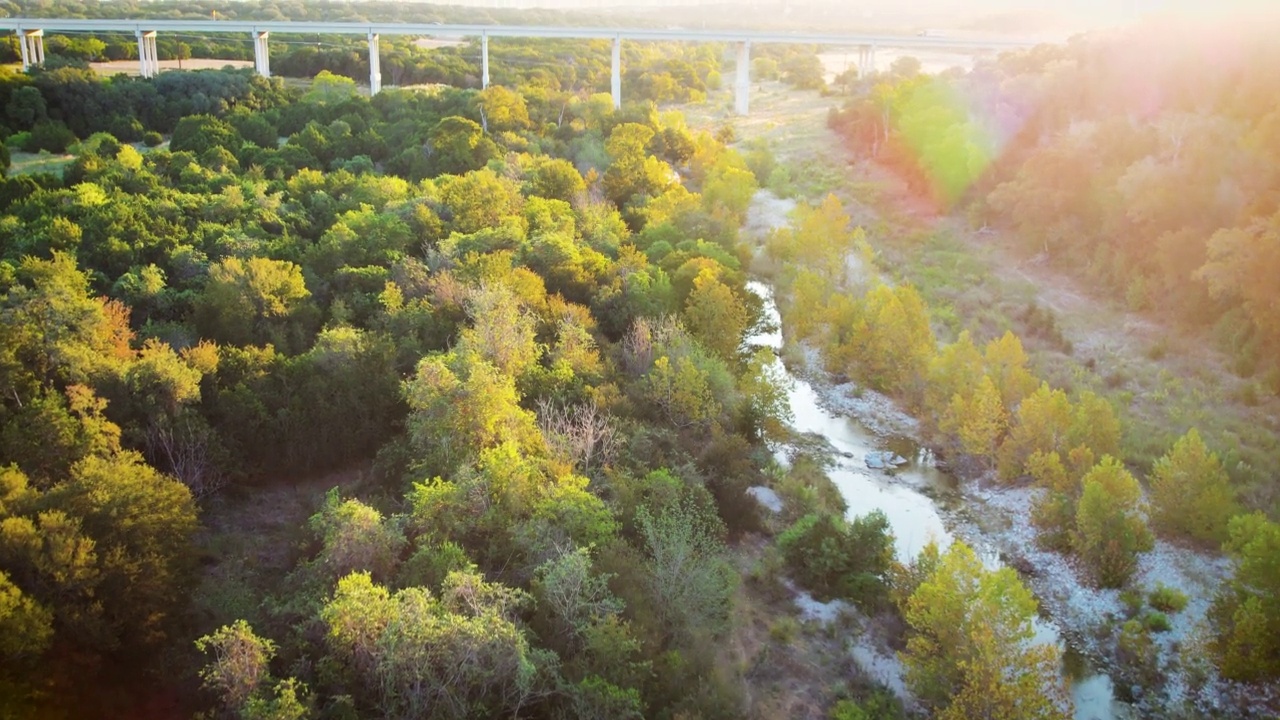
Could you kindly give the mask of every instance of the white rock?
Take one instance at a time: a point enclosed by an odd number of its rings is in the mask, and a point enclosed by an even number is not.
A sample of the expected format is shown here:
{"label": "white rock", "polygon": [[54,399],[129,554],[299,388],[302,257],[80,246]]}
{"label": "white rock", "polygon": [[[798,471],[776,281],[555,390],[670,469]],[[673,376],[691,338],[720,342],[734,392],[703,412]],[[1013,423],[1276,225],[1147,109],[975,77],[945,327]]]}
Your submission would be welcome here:
{"label": "white rock", "polygon": [[775,513],[780,513],[783,508],[783,502],[779,495],[772,489],[764,486],[752,486],[747,489],[747,493],[754,497],[758,502],[766,508]]}

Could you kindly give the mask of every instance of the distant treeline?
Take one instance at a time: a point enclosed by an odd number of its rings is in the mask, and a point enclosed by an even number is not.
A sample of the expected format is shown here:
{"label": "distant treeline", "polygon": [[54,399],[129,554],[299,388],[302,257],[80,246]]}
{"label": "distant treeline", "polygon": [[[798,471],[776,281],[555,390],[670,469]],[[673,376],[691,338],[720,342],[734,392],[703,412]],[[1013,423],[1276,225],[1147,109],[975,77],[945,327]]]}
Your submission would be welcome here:
{"label": "distant treeline", "polygon": [[1077,273],[1135,310],[1157,311],[1187,325],[1211,328],[1222,347],[1236,356],[1238,373],[1258,376],[1269,390],[1280,393],[1280,316],[1275,303],[1275,279],[1280,273],[1280,181],[1275,159],[1280,156],[1280,84],[1274,72],[1280,53],[1267,32],[1235,29],[1226,52],[1220,35],[1178,26],[1005,55],[965,75],[941,79],[888,75],[831,117],[831,124],[860,151],[900,167],[921,190],[933,190],[944,203],[965,202],[976,223],[997,223],[1016,229],[1029,253],[1042,254],[1056,266]]}

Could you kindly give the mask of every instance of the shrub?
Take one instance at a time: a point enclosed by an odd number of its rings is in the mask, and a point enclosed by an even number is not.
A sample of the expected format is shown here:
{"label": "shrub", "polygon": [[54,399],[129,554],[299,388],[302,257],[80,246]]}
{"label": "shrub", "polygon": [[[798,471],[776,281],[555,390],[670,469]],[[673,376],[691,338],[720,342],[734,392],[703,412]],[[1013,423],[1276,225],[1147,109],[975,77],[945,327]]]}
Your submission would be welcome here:
{"label": "shrub", "polygon": [[1121,592],[1119,598],[1125,609],[1125,613],[1126,617],[1131,618],[1136,617],[1142,610],[1144,606],[1144,598],[1141,592],[1136,589],[1130,588]]}
{"label": "shrub", "polygon": [[447,576],[452,571],[475,572],[475,567],[462,547],[450,541],[446,541],[438,545],[423,545],[401,566],[397,578],[397,585],[401,587],[427,587],[434,593],[439,593]]}
{"label": "shrub", "polygon": [[1258,382],[1250,381],[1242,384],[1237,390],[1235,394],[1237,400],[1247,407],[1255,407],[1260,404],[1260,396]]}
{"label": "shrub", "polygon": [[1159,583],[1149,596],[1150,605],[1157,610],[1167,613],[1176,613],[1184,610],[1188,602],[1188,596],[1177,589]]}
{"label": "shrub", "polygon": [[1159,682],[1160,674],[1158,652],[1147,628],[1139,620],[1129,620],[1123,624],[1117,642],[1117,657],[1125,677],[1142,684],[1153,685]]}
{"label": "shrub", "polygon": [[1153,610],[1144,614],[1142,618],[1142,623],[1145,628],[1151,632],[1168,632],[1171,628],[1171,624],[1166,614]]}
{"label": "shrub", "polygon": [[46,121],[36,124],[33,128],[25,148],[29,152],[39,152],[43,150],[52,153],[64,153],[70,145],[76,142],[76,137],[66,125],[59,121]]}
{"label": "shrub", "polygon": [[778,545],[799,582],[821,599],[846,598],[863,605],[875,604],[886,596],[886,579],[893,560],[893,537],[889,534],[887,517],[878,510],[848,523],[839,516],[824,513],[806,515],[778,537]]}
{"label": "shrub", "polygon": [[857,701],[847,699],[839,701],[832,709],[829,716],[833,720],[895,720],[905,717],[901,702],[891,694],[882,690],[877,690],[869,696]]}
{"label": "shrub", "polygon": [[1167,356],[1169,349],[1169,345],[1166,338],[1162,337],[1148,348],[1145,354],[1148,359],[1154,361],[1159,361]]}
{"label": "shrub", "polygon": [[799,624],[796,619],[790,616],[784,616],[775,620],[770,626],[769,631],[771,639],[780,644],[790,644],[795,638],[799,631]]}
{"label": "shrub", "polygon": [[163,143],[163,137],[159,132],[153,131],[148,131],[142,135],[142,142],[148,147],[156,147]]}
{"label": "shrub", "polygon": [[6,139],[4,143],[7,149],[11,151],[24,151],[30,141],[31,135],[30,131],[21,131],[11,135]]}
{"label": "shrub", "polygon": [[115,115],[107,122],[107,129],[114,137],[123,142],[134,142],[143,138],[144,128],[141,122],[136,118],[124,115]]}

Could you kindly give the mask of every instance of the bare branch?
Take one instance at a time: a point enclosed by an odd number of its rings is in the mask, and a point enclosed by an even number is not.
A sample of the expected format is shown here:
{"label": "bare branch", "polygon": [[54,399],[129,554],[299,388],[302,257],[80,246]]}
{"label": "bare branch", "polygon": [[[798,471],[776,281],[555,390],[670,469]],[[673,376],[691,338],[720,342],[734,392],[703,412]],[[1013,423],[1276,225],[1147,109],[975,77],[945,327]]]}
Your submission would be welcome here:
{"label": "bare branch", "polygon": [[608,413],[604,412],[594,401],[570,407],[561,406],[543,398],[539,403],[538,411],[539,427],[549,448],[556,454],[572,462],[585,474],[595,467],[605,467],[613,461],[618,447],[618,432]]}

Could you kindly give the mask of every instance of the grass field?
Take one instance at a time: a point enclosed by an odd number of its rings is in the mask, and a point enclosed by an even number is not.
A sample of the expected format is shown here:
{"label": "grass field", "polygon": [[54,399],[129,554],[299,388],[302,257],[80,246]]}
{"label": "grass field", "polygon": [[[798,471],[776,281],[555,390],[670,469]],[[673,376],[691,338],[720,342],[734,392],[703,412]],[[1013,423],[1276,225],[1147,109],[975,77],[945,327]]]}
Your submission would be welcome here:
{"label": "grass field", "polygon": [[70,164],[75,157],[70,154],[52,154],[45,152],[39,153],[11,152],[11,163],[8,172],[9,176],[49,173],[61,174],[63,168]]}

